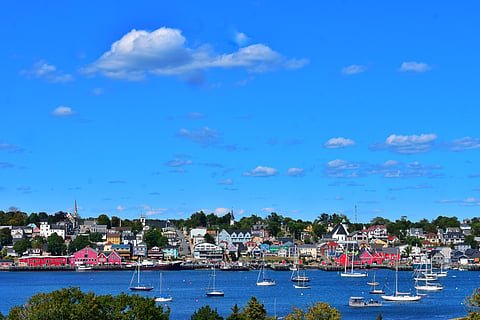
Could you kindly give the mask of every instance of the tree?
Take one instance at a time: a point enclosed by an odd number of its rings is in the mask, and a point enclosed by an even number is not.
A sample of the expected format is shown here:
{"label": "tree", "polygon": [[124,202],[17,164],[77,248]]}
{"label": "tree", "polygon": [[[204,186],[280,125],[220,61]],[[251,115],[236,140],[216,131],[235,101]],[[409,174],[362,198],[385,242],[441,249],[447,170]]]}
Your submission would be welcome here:
{"label": "tree", "polygon": [[341,316],[340,312],[335,308],[330,307],[328,303],[318,302],[314,305],[310,306],[306,312],[298,308],[294,308],[293,313],[287,315],[286,320],[340,320]]}
{"label": "tree", "polygon": [[11,244],[13,239],[12,240],[11,231],[9,228],[3,228],[5,229],[0,229],[0,245],[3,246]]}
{"label": "tree", "polygon": [[211,309],[209,305],[206,305],[197,310],[191,317],[190,320],[223,320],[224,318],[218,314],[217,310],[215,309]]}
{"label": "tree", "polygon": [[121,219],[120,218],[116,216],[112,216],[111,221],[111,227],[120,227],[121,223]]}
{"label": "tree", "polygon": [[96,232],[91,232],[89,235],[89,240],[92,242],[101,242],[103,237],[102,233]]}
{"label": "tree", "polygon": [[151,228],[147,231],[146,231],[143,238],[145,243],[147,244],[147,248],[150,249],[155,246],[162,247],[167,244],[168,244],[168,239],[164,236],[163,236],[161,231],[157,229],[153,228]]}
{"label": "tree", "polygon": [[215,244],[215,242],[216,242],[214,238],[211,234],[207,233],[206,233],[204,237],[205,242],[213,244]]}
{"label": "tree", "polygon": [[109,320],[116,320],[139,319],[152,320],[157,319],[164,320],[168,320],[170,311],[168,308],[165,313],[161,305],[156,305],[154,299],[137,295],[128,295],[123,293],[117,296],[107,295],[96,295],[92,292],[86,293],[82,292],[79,288],[70,287],[48,293],[39,293],[30,298],[25,305],[16,306],[11,309],[8,318],[12,320],[29,319],[61,319],[98,320],[102,319]]}
{"label": "tree", "polygon": [[21,255],[22,254],[30,248],[31,248],[31,244],[29,240],[25,239],[22,239],[18,241],[13,245],[13,250],[14,248],[15,252]]}
{"label": "tree", "polygon": [[66,247],[64,239],[56,233],[52,233],[47,239],[47,251],[51,253],[53,255],[61,255],[65,253],[66,251]]}
{"label": "tree", "polygon": [[480,288],[478,288],[474,290],[474,291],[470,296],[466,298],[464,303],[468,308],[468,316],[464,318],[461,319],[464,320],[479,320],[480,318]]}
{"label": "tree", "polygon": [[111,228],[111,223],[110,219],[107,215],[103,214],[102,214],[98,216],[97,220],[97,224],[101,225],[105,225],[108,227],[106,228]]}
{"label": "tree", "polygon": [[469,235],[465,237],[464,243],[469,244],[473,249],[477,249],[479,247],[478,243],[475,239],[475,236],[473,235]]}
{"label": "tree", "polygon": [[31,247],[35,249],[42,249],[45,243],[45,240],[41,237],[39,236],[35,236],[31,241]]}
{"label": "tree", "polygon": [[87,236],[85,236],[79,235],[73,240],[69,243],[68,250],[69,253],[74,253],[88,246],[91,246],[92,243],[89,240]]}
{"label": "tree", "polygon": [[190,227],[207,227],[207,218],[204,212],[202,211],[192,214],[192,215],[190,218]]}
{"label": "tree", "polygon": [[267,313],[265,308],[263,304],[260,304],[256,298],[253,295],[247,304],[248,305],[244,307],[243,312],[244,318],[247,320],[259,320],[266,319],[266,315]]}
{"label": "tree", "polygon": [[245,320],[245,318],[243,314],[237,304],[236,304],[231,308],[232,312],[226,319],[227,320]]}

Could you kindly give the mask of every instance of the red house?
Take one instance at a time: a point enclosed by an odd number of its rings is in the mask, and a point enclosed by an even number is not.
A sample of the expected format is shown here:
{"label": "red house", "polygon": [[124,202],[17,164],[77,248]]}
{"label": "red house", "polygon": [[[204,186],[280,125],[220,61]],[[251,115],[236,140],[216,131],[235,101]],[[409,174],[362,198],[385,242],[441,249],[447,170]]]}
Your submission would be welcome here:
{"label": "red house", "polygon": [[120,265],[121,263],[121,257],[116,252],[112,251],[113,252],[103,252],[98,255],[98,260],[97,258],[98,264],[111,265]]}
{"label": "red house", "polygon": [[70,259],[70,264],[75,266],[76,264],[91,265],[97,265],[98,263],[98,252],[94,249],[88,246],[76,252]]}
{"label": "red house", "polygon": [[52,266],[63,266],[67,265],[68,257],[66,256],[25,256],[20,258],[19,259],[19,265],[22,266],[31,266],[35,267]]}

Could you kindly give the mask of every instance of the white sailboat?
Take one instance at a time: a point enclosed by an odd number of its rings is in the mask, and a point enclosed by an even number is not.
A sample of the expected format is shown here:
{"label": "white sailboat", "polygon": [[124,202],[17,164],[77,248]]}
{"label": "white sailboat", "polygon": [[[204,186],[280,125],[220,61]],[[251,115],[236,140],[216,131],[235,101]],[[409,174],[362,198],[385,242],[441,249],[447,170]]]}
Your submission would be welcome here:
{"label": "white sailboat", "polygon": [[[132,278],[130,282],[129,289],[133,291],[151,291],[153,288],[153,286],[148,284],[142,284],[140,281],[140,263],[137,263],[137,267],[132,276]],[[137,278],[136,284],[134,284],[135,275],[137,275],[136,280]]]}
{"label": "white sailboat", "polygon": [[174,298],[169,295],[162,295],[162,273],[160,273],[160,284],[159,297],[156,297],[155,300],[157,302],[168,302],[174,300],[172,299]]}
{"label": "white sailboat", "polygon": [[224,296],[224,292],[225,291],[216,289],[216,281],[215,266],[213,266],[213,270],[211,275],[210,275],[212,278],[212,287],[207,288],[206,296],[209,297],[222,297]]}
{"label": "white sailboat", "polygon": [[261,268],[258,273],[256,285],[259,286],[275,286],[276,284],[275,280],[268,278],[265,275],[265,261],[263,261]]}
{"label": "white sailboat", "polygon": [[[354,253],[353,244],[352,247],[351,271],[347,273],[347,264],[345,261],[345,271],[340,274],[341,277],[358,278],[362,277],[366,277],[369,275],[365,272],[358,272],[354,271],[353,267],[354,263]],[[346,257],[348,257],[348,255],[346,252]],[[347,248],[348,250],[348,246],[347,244]]]}
{"label": "white sailboat", "polygon": [[368,293],[373,294],[384,294],[385,292],[381,289],[377,289],[377,286],[379,286],[379,283],[375,281],[375,273],[374,271],[373,280],[372,282],[368,282],[368,286],[369,284],[372,288],[370,292]]}
{"label": "white sailboat", "polygon": [[395,291],[393,295],[382,295],[381,298],[387,301],[400,302],[409,302],[418,301],[423,297],[420,295],[413,295],[410,293],[403,293],[398,291],[398,263],[396,260],[396,268],[395,287]]}

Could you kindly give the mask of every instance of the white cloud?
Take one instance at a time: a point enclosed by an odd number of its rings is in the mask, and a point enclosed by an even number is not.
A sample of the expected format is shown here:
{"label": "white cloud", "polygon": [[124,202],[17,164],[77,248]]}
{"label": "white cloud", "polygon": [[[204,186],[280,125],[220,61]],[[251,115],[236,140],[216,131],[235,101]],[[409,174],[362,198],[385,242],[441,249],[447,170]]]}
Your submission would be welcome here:
{"label": "white cloud", "polygon": [[193,164],[193,161],[189,160],[180,159],[176,158],[176,159],[171,160],[166,163],[167,166],[174,167],[179,167],[187,165],[189,165]]}
{"label": "white cloud", "polygon": [[222,216],[229,212],[229,209],[227,208],[216,208],[214,212],[217,216]]}
{"label": "white cloud", "polygon": [[94,95],[102,95],[104,92],[105,91],[101,88],[95,88],[90,92]]}
{"label": "white cloud", "polygon": [[287,175],[293,177],[303,177],[305,174],[305,170],[302,168],[289,168],[287,171]]}
{"label": "white cloud", "polygon": [[242,32],[236,32],[234,36],[234,40],[237,45],[239,46],[243,46],[249,43],[251,39],[244,33]]}
{"label": "white cloud", "polygon": [[412,72],[421,73],[430,70],[431,68],[428,64],[421,62],[403,62],[400,68],[399,67],[399,71],[404,72]]}
{"label": "white cloud", "polygon": [[342,74],[347,75],[351,75],[361,73],[366,71],[367,69],[367,67],[363,65],[351,65],[347,67],[344,67],[341,71]]}
{"label": "white cloud", "polygon": [[464,150],[480,148],[480,139],[478,138],[467,137],[469,136],[462,138],[454,140],[451,142],[447,144],[449,149],[449,150],[454,151],[464,151]]}
{"label": "white cloud", "polygon": [[354,146],[356,145],[354,141],[350,139],[348,139],[341,137],[337,137],[339,138],[332,138],[327,141],[324,145],[325,148],[335,149],[336,148],[342,148],[350,146]]}
{"label": "white cloud", "polygon": [[382,165],[381,163],[381,166],[387,168],[396,166],[400,164],[400,162],[395,160],[389,160],[385,161]]}
{"label": "white cloud", "polygon": [[267,177],[274,176],[278,174],[278,170],[274,168],[268,167],[259,166],[254,169],[243,173],[244,176],[259,177]]}
{"label": "white cloud", "polygon": [[54,83],[61,83],[70,82],[74,80],[73,76],[69,74],[65,74],[61,71],[57,70],[56,66],[49,64],[42,60],[37,62],[36,62],[32,68],[27,70],[22,70],[20,73],[28,77],[33,77],[43,79],[49,82]]}
{"label": "white cloud", "polygon": [[119,211],[121,211],[121,212],[126,210],[129,208],[125,207],[124,207],[120,205],[118,205],[116,209]]}
{"label": "white cloud", "polygon": [[386,149],[392,152],[403,154],[412,154],[428,152],[432,149],[437,138],[436,134],[407,135],[399,135],[393,134],[386,138],[385,143],[376,143],[371,145],[370,148],[372,150],[382,150]]}
{"label": "white cloud", "polygon": [[112,44],[110,50],[106,52],[96,61],[84,68],[82,72],[86,74],[101,74],[107,77],[112,78],[131,80],[143,80],[147,75],[170,76],[177,76],[192,82],[203,82],[203,72],[212,68],[243,68],[250,72],[264,72],[282,68],[291,69],[302,67],[309,62],[304,59],[298,60],[286,58],[265,45],[261,44],[254,44],[240,49],[236,52],[228,54],[218,54],[213,52],[211,46],[205,45],[195,48],[186,47],[187,40],[178,29],[163,27],[151,32],[134,29]]}
{"label": "white cloud", "polygon": [[275,212],[275,208],[271,207],[266,207],[261,209],[263,210],[261,211],[267,212],[271,212],[269,213],[274,212]]}
{"label": "white cloud", "polygon": [[60,106],[50,113],[54,116],[59,117],[69,117],[75,115],[75,112],[69,107]]}

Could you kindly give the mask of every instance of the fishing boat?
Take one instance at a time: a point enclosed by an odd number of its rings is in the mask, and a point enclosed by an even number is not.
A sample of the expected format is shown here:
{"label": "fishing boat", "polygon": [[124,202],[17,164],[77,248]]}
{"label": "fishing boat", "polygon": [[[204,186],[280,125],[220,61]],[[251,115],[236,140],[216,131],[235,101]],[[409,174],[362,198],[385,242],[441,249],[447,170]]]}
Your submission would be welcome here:
{"label": "fishing boat", "polygon": [[215,266],[213,266],[212,269],[212,274],[210,275],[211,279],[211,280],[212,286],[207,288],[206,296],[209,297],[222,297],[224,296],[224,292],[225,291],[216,289],[216,279]]}
{"label": "fishing boat", "polygon": [[[366,277],[369,275],[365,272],[358,272],[354,271],[353,267],[354,263],[354,249],[352,244],[352,251],[351,266],[351,270],[349,271],[347,271],[347,260],[346,258],[345,265],[345,270],[341,274],[340,273],[341,277],[355,278]],[[348,256],[346,252],[346,257],[348,257]],[[348,249],[348,244],[347,247]]]}
{"label": "fishing boat", "polygon": [[396,259],[395,282],[395,290],[394,294],[390,295],[382,295],[381,298],[387,301],[398,302],[410,302],[419,301],[422,297],[423,296],[417,294],[415,295],[408,292],[408,293],[399,292],[398,289],[398,262]]}
{"label": "fishing boat", "polygon": [[375,301],[372,299],[368,300],[368,301],[363,297],[350,297],[349,300],[349,306],[352,307],[358,308],[358,307],[362,308],[363,307],[381,307],[383,302]]}
{"label": "fishing boat", "polygon": [[[137,264],[137,267],[132,276],[132,278],[130,282],[129,289],[132,291],[150,291],[154,288],[152,285],[142,284],[140,280],[140,264]],[[135,278],[136,278],[136,285],[135,282]]]}
{"label": "fishing boat", "polygon": [[168,302],[174,300],[172,299],[174,298],[169,295],[163,295],[162,292],[162,273],[160,273],[160,282],[159,297],[156,297],[155,300],[157,302]]}
{"label": "fishing boat", "polygon": [[263,260],[263,262],[260,269],[258,274],[257,279],[256,285],[259,286],[275,286],[276,284],[275,280],[271,279],[266,277],[265,272],[265,263]]}
{"label": "fishing boat", "polygon": [[87,264],[77,264],[75,267],[75,271],[80,272],[90,271],[94,269],[93,268],[91,265]]}

